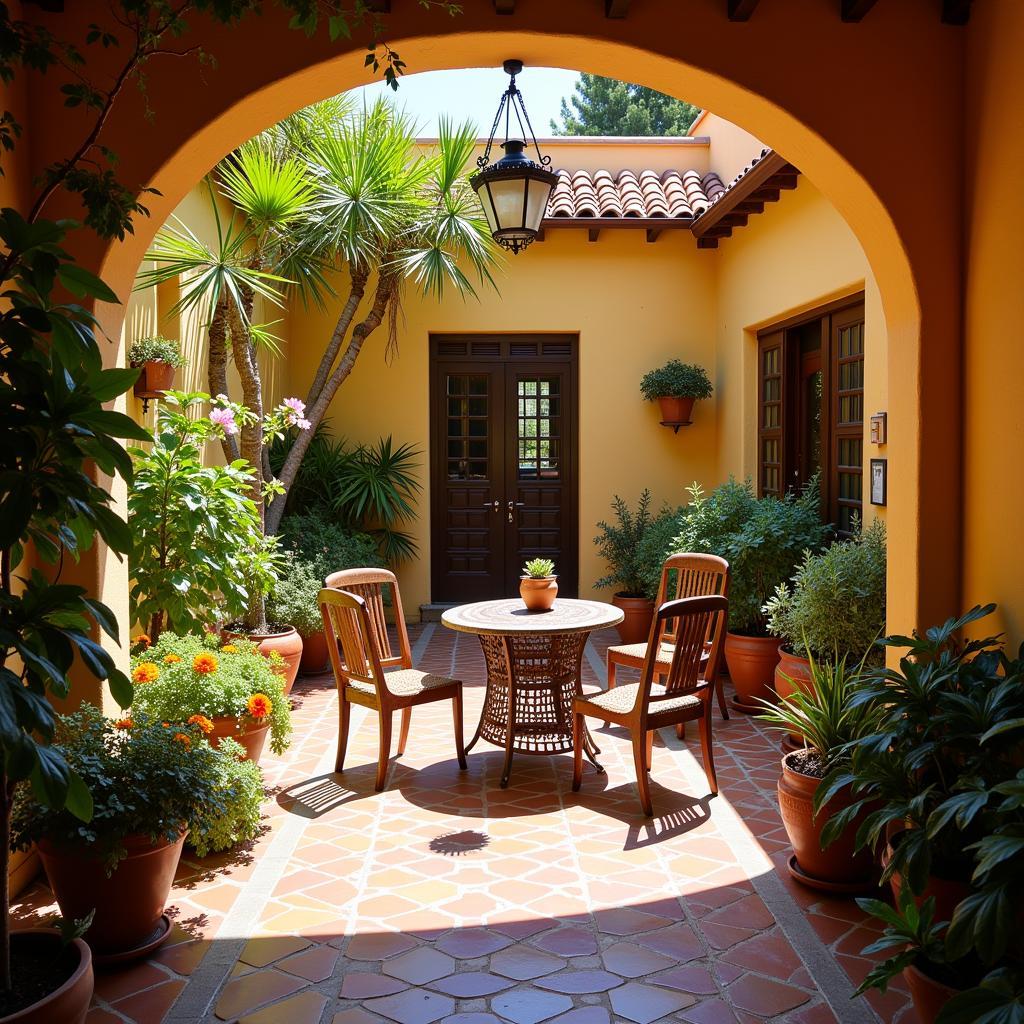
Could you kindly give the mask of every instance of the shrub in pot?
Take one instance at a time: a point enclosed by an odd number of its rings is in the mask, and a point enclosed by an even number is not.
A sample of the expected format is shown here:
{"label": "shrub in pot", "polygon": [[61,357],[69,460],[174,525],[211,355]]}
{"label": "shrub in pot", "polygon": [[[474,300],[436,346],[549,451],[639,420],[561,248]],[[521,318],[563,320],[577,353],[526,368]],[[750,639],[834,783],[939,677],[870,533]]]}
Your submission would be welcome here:
{"label": "shrub in pot", "polygon": [[653,618],[654,602],[658,587],[657,581],[652,582],[652,559],[657,559],[657,572],[660,579],[661,553],[655,545],[663,540],[663,524],[671,521],[675,514],[667,505],[656,517],[650,512],[651,492],[646,489],[642,492],[635,514],[617,494],[612,502],[616,522],[601,521],[596,525],[600,533],[593,540],[610,571],[595,583],[596,588],[616,588],[611,602],[622,610],[625,619],[617,627],[621,642],[625,644],[643,643],[647,640]]}
{"label": "shrub in pot", "polygon": [[131,345],[128,355],[129,365],[134,368],[140,368],[141,372],[134,386],[135,396],[149,398],[159,396],[173,388],[175,374],[175,370],[185,365],[185,359],[181,353],[178,341],[159,336],[138,339]]}
{"label": "shrub in pot", "polygon": [[89,704],[59,720],[54,745],[92,794],[93,814],[89,822],[39,801],[29,786],[19,787],[11,823],[14,846],[24,848],[34,841],[63,917],[72,921],[94,914],[84,936],[96,955],[111,957],[148,951],[168,936],[171,923],[162,915],[188,830],[193,822],[213,819],[225,811],[229,795],[221,786],[220,763],[229,756],[210,747],[198,725],[165,722],[140,716],[113,721]]}
{"label": "shrub in pot", "polygon": [[667,424],[685,424],[690,422],[694,401],[711,398],[713,387],[704,368],[696,364],[686,364],[674,358],[661,367],[649,371],[641,378],[641,394],[646,401],[658,400],[661,410],[662,421]]}
{"label": "shrub in pot", "polygon": [[821,522],[818,480],[814,477],[797,496],[756,498],[750,480],[741,483],[732,478],[706,496],[697,482],[688,489],[692,499],[679,516],[680,530],[672,545],[672,552],[712,553],[730,562],[729,625],[725,643],[725,658],[736,693],[735,706],[751,713],[760,709],[754,699],[772,696],[771,682],[779,657],[780,639],[770,633],[764,606],[780,584],[789,578],[807,551],[819,551],[827,539],[829,528]]}
{"label": "shrub in pot", "polygon": [[782,773],[777,787],[781,817],[794,850],[789,869],[797,880],[810,887],[833,892],[863,891],[869,884],[874,865],[869,850],[855,851],[856,829],[869,810],[863,807],[860,819],[853,817],[827,847],[823,848],[822,831],[829,819],[854,799],[849,789],[835,791],[825,803],[816,799],[823,777],[849,763],[848,745],[874,732],[878,714],[874,706],[855,701],[863,663],[850,670],[844,656],[836,662],[809,657],[812,685],[806,689],[796,689],[776,703],[764,701],[761,719],[780,731],[801,735],[805,745],[783,756]]}
{"label": "shrub in pot", "polygon": [[520,596],[529,611],[547,611],[551,609],[558,592],[557,577],[554,573],[554,561],[544,558],[535,558],[526,562],[520,580]]}
{"label": "shrub in pot", "polygon": [[140,644],[132,660],[132,677],[136,687],[132,710],[162,721],[186,723],[196,715],[211,720],[210,741],[216,745],[225,736],[238,740],[251,760],[258,761],[268,734],[272,751],[280,754],[288,747],[291,728],[290,704],[284,692],[284,680],[274,669],[273,659],[264,658],[250,641],[238,639],[222,644],[215,634],[179,635],[165,632],[154,645]]}

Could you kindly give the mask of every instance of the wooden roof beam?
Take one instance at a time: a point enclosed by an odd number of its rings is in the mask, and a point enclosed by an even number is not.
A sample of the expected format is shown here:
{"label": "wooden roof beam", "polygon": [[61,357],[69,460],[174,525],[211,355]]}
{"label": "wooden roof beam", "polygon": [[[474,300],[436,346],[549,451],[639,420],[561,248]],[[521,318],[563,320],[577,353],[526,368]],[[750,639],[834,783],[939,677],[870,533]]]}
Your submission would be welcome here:
{"label": "wooden roof beam", "polygon": [[646,231],[646,239],[647,243],[652,243],[656,242],[661,233],[662,229],[660,228],[648,228]]}
{"label": "wooden roof beam", "polygon": [[855,23],[860,22],[867,13],[875,6],[876,0],[841,0],[841,18],[843,22]]}
{"label": "wooden roof beam", "polygon": [[628,13],[630,5],[630,0],[605,0],[605,14],[606,18],[615,19],[621,19],[626,17]]}
{"label": "wooden roof beam", "polygon": [[515,0],[493,0],[493,6],[496,14],[501,15],[512,15],[515,11]]}
{"label": "wooden roof beam", "polygon": [[943,0],[942,11],[942,23],[961,26],[968,24],[971,8],[971,0]]}
{"label": "wooden roof beam", "polygon": [[750,19],[758,4],[758,0],[727,0],[727,8],[729,20],[735,22],[744,22]]}
{"label": "wooden roof beam", "polygon": [[697,245],[698,249],[717,249],[719,244],[719,238],[708,236],[706,237],[697,238]]}
{"label": "wooden roof beam", "polygon": [[595,228],[591,227],[593,228],[588,228],[588,242],[594,243],[598,241],[600,234],[600,228]]}

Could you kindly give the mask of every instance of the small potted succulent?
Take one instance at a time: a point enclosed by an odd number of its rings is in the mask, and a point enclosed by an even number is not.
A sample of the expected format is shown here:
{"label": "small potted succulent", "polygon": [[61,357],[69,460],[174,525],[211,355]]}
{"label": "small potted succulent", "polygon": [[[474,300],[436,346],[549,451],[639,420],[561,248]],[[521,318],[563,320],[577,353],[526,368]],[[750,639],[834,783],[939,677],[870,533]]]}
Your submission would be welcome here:
{"label": "small potted succulent", "polygon": [[673,426],[688,425],[691,421],[692,410],[695,401],[710,398],[713,392],[713,387],[704,368],[696,364],[686,364],[675,358],[661,367],[647,372],[641,380],[641,394],[646,401],[658,400],[663,424]]}
{"label": "small potted succulent", "polygon": [[554,562],[550,559],[538,557],[527,561],[524,566],[523,573],[520,580],[520,596],[529,611],[547,611],[551,609],[558,592],[557,577],[554,573]]}
{"label": "small potted succulent", "polygon": [[283,678],[275,668],[275,655],[266,658],[248,639],[233,639],[223,645],[214,633],[178,635],[165,631],[153,646],[145,636],[136,638],[131,673],[135,686],[132,709],[154,719],[180,723],[199,717],[210,720],[209,741],[216,744],[226,736],[237,740],[245,749],[247,757],[257,763],[269,733],[271,750],[280,754],[288,747],[291,730],[290,703],[285,695]]}
{"label": "small potted succulent", "polygon": [[185,364],[178,341],[159,336],[155,336],[137,340],[131,345],[128,356],[130,366],[140,368],[141,372],[134,388],[135,397],[146,399],[159,397],[174,386],[175,371]]}
{"label": "small potted succulent", "polygon": [[115,721],[105,717],[99,709],[86,703],[78,712],[58,720],[54,746],[90,792],[93,804],[92,820],[84,822],[65,809],[54,809],[41,802],[28,784],[18,788],[12,819],[13,846],[20,848],[36,843],[49,882],[65,921],[92,919],[83,935],[98,962],[113,962],[145,955],[167,938],[172,923],[163,912],[191,823],[221,813],[227,798],[218,764],[226,757],[207,744],[200,725],[171,723],[142,716]]}

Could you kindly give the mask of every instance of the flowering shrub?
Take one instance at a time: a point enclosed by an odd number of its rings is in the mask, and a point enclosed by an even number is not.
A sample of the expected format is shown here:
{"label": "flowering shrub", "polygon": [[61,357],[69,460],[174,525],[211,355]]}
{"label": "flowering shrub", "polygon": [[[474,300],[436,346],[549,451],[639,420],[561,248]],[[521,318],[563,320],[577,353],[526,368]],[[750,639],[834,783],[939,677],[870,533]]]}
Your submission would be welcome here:
{"label": "flowering shrub", "polygon": [[[279,655],[267,660],[248,640],[238,639],[222,645],[215,634],[179,635],[165,632],[155,644],[133,659],[133,676],[144,665],[153,665],[158,675],[146,682],[137,682],[132,710],[162,721],[187,724],[202,736],[205,723],[216,717],[234,717],[246,722],[265,724],[269,719],[271,748],[277,754],[286,750],[291,730],[290,705],[283,691],[283,678],[274,671],[275,660],[280,665]],[[166,662],[172,654],[176,660]]]}
{"label": "flowering shrub", "polygon": [[240,813],[231,806],[237,794],[224,788],[221,781],[233,771],[231,753],[212,749],[195,726],[166,727],[162,721],[140,713],[115,721],[104,717],[99,709],[86,703],[78,712],[58,719],[54,746],[86,785],[93,799],[93,816],[85,823],[65,809],[52,809],[40,803],[27,783],[17,787],[12,824],[13,847],[24,848],[43,837],[63,847],[89,847],[89,853],[104,859],[110,871],[125,854],[124,839],[142,833],[155,842],[176,842],[182,831],[199,822],[199,841],[203,841],[204,828],[213,830],[215,835],[225,835],[224,816],[233,822],[232,829],[242,835],[246,831],[239,823]]}
{"label": "flowering shrub", "polygon": [[[221,755],[214,764],[217,788],[223,796],[222,809],[211,808],[193,820],[188,840],[198,856],[202,857],[254,839],[259,831],[261,816],[261,803],[264,796],[263,778],[258,765],[244,757],[244,748],[234,739],[222,738],[217,749]],[[197,723],[200,730],[205,732],[202,725]],[[211,729],[213,723],[206,719]],[[204,716],[192,716],[194,720]]]}
{"label": "flowering shrub", "polygon": [[176,340],[166,338],[162,336],[154,336],[135,340],[129,349],[128,358],[130,366],[139,366],[147,362],[159,362],[179,368],[185,365],[185,359],[180,350],[180,343]]}

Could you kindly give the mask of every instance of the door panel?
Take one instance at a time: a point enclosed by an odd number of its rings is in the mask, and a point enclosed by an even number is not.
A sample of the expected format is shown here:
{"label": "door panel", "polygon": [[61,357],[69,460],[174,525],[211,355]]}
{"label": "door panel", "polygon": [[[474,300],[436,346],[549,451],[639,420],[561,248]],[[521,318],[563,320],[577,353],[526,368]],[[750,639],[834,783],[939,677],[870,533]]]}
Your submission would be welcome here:
{"label": "door panel", "polygon": [[558,336],[507,339],[440,336],[431,338],[432,600],[443,603],[489,599],[515,594],[522,565],[531,557],[550,557],[556,562],[561,594],[574,597],[577,589],[577,553],[575,339]]}

